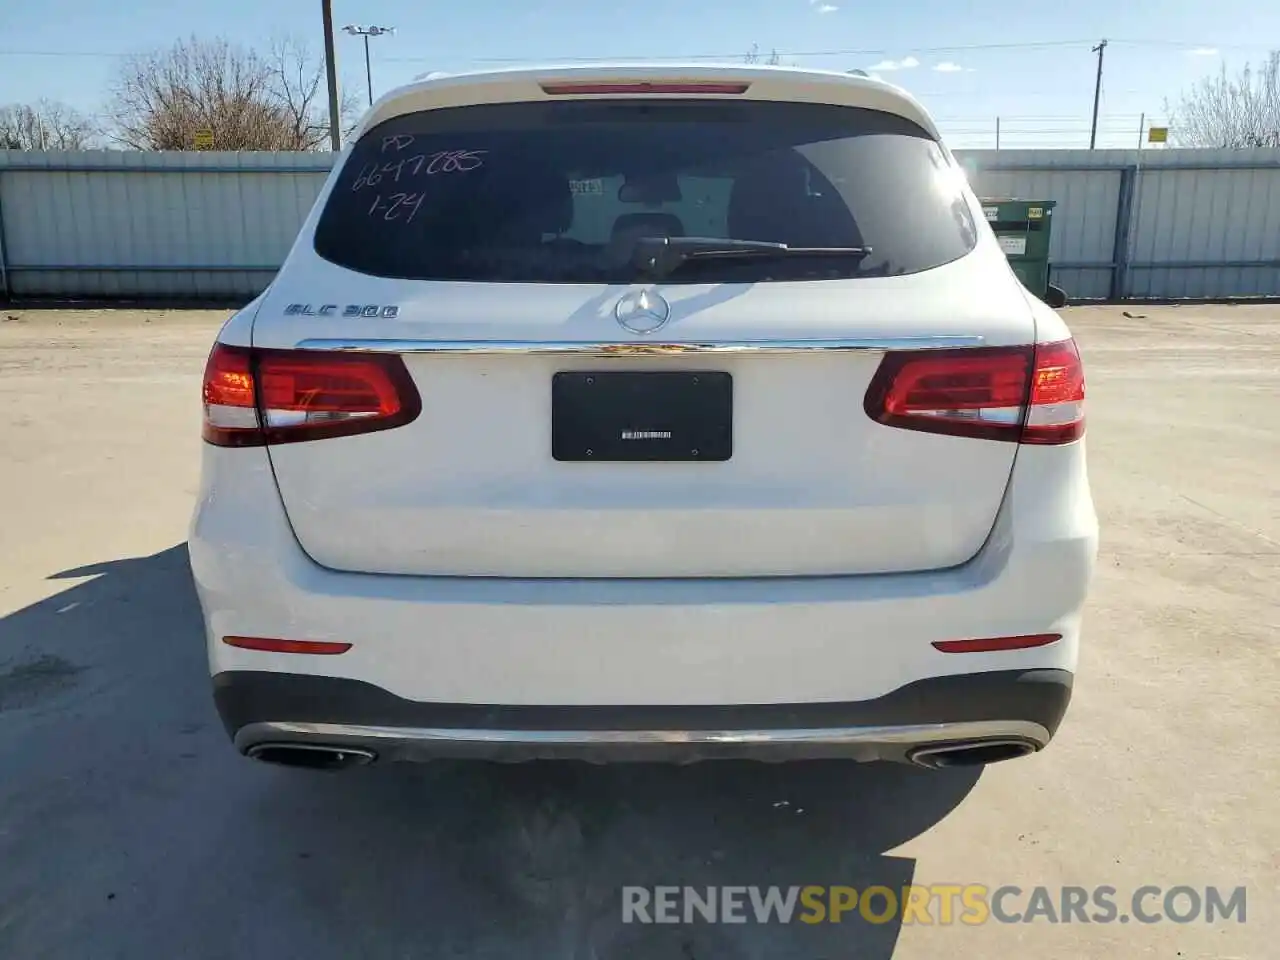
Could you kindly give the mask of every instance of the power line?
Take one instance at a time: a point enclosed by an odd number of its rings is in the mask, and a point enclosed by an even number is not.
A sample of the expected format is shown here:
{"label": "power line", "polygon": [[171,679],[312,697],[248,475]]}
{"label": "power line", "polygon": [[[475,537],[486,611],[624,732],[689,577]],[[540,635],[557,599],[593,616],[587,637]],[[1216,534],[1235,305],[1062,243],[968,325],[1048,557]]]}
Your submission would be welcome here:
{"label": "power line", "polygon": [[1253,44],[1239,43],[1221,43],[1201,41],[1184,41],[1149,39],[1121,39],[1109,38],[1109,43],[1130,46],[1165,47],[1171,47],[1193,49],[1212,48],[1225,49],[1251,49],[1259,47],[1268,47],[1272,45],[1266,42]]}
{"label": "power line", "polygon": [[93,58],[97,57],[106,58],[117,58],[137,55],[138,52],[78,51],[21,50],[0,50],[0,56],[35,57],[64,57],[71,58],[82,57]]}
{"label": "power line", "polygon": [[[933,115],[935,122],[980,122],[990,120],[997,114],[1005,121],[1040,123],[1045,122],[1083,123],[1087,127],[1091,121],[1074,114],[1042,115],[1016,114],[998,110],[979,115],[950,116],[938,114]],[[1104,122],[1141,118],[1146,113],[1109,113],[1104,116]]]}
{"label": "power line", "polygon": [[[1063,133],[1089,134],[1092,128],[1087,124],[1072,126],[1028,128],[1020,128],[1009,123],[1007,118],[1000,116],[993,116],[986,124],[978,125],[953,126],[940,123],[943,132],[952,135],[962,133],[977,133],[991,130],[995,121],[999,118],[1003,129],[1023,135],[1033,136]],[[1104,127],[1099,127],[1099,134],[1130,130],[1133,126],[1132,122],[1114,124]]]}
{"label": "power line", "polygon": [[[691,61],[740,61],[746,52],[740,50],[726,53],[702,53],[655,56],[531,57],[475,58],[470,62],[490,64],[512,64],[550,62],[569,63]],[[1094,44],[1092,39],[918,46],[906,46],[901,49],[909,53],[939,53],[1009,49],[1014,50],[1078,47]],[[1128,46],[1151,47],[1238,49],[1265,49],[1267,44],[1220,43],[1211,40],[1195,41],[1180,41],[1156,39],[1109,39],[1108,43]],[[138,55],[141,51],[0,49],[0,56],[70,58],[120,58]],[[803,58],[857,56],[882,56],[897,52],[899,48],[877,47],[820,50],[778,51],[778,57]],[[438,62],[440,58],[436,56],[398,56],[381,58],[387,62]]]}
{"label": "power line", "polygon": [[[626,60],[644,62],[671,60],[740,60],[745,55],[741,50],[729,53],[710,53],[688,54],[676,56],[584,57],[580,56],[563,58],[549,57],[475,58],[475,63],[520,63],[546,61],[573,63],[588,63],[622,61]],[[1002,49],[1031,49],[1055,47],[1080,46],[1091,41],[1058,40],[936,46],[916,46],[908,48],[911,53],[932,53]],[[854,48],[819,50],[777,51],[779,57],[800,58],[864,56],[882,56],[895,52],[894,48],[878,47],[874,48]],[[409,57],[404,60],[420,60],[429,58]]]}
{"label": "power line", "polygon": [[[800,58],[866,56],[882,56],[901,51],[912,53],[936,53],[999,50],[1058,48],[1093,46],[1094,41],[1090,39],[1033,41],[944,45],[836,49],[820,50],[776,51],[779,58]],[[487,64],[514,64],[548,62],[571,63],[629,62],[696,61],[742,61],[744,50],[729,53],[704,53],[657,56],[603,56],[474,58],[471,62]],[[1266,44],[1237,44],[1227,43],[1129,39],[1108,41],[1129,46],[1164,46],[1184,48],[1250,49],[1266,47]],[[438,57],[399,57],[387,59],[411,62],[438,60]]]}

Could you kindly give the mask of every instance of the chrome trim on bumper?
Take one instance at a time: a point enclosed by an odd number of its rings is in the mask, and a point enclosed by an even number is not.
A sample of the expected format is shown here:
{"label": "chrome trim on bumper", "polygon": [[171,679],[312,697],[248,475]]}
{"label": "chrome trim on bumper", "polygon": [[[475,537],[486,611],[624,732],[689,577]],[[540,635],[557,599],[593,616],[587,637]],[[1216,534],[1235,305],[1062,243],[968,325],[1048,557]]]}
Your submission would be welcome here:
{"label": "chrome trim on bumper", "polygon": [[868,727],[749,730],[556,730],[389,727],[339,723],[282,721],[251,723],[235,733],[235,746],[243,753],[260,744],[310,743],[366,748],[385,760],[460,757],[488,759],[526,759],[568,757],[627,759],[628,753],[646,761],[665,754],[676,758],[718,756],[773,756],[784,759],[812,756],[845,756],[861,760],[903,760],[915,748],[962,741],[1001,738],[1024,740],[1041,749],[1050,741],[1050,732],[1035,722],[986,720],[931,724]]}
{"label": "chrome trim on bumper", "polygon": [[297,343],[297,349],[331,351],[430,354],[499,355],[518,354],[616,356],[706,354],[788,354],[821,351],[831,352],[946,349],[982,346],[986,340],[980,336],[835,338],[829,339],[757,339],[673,342],[488,340],[354,339],[308,338]]}

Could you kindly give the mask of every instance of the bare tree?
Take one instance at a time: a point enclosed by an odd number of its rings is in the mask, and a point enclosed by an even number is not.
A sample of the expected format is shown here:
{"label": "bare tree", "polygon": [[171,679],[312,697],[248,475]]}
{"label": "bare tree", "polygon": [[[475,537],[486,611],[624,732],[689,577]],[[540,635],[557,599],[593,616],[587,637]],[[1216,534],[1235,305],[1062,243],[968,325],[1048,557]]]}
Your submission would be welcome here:
{"label": "bare tree", "polygon": [[33,150],[82,150],[94,146],[98,132],[93,121],[67,104],[42,99],[33,104],[12,104],[0,108],[0,149]]}
{"label": "bare tree", "polygon": [[[329,141],[329,119],[323,60],[313,61],[306,42],[293,37],[283,37],[274,42],[271,49],[272,94],[288,123],[289,137],[297,146],[290,149],[309,150],[327,149]],[[352,132],[359,118],[359,98],[348,92],[342,96],[340,107],[340,121],[344,138]]]}
{"label": "bare tree", "polygon": [[1171,135],[1176,143],[1183,146],[1227,148],[1280,147],[1280,51],[1272,51],[1262,66],[1256,72],[1248,63],[1236,76],[1228,76],[1225,64],[1216,77],[1204,79],[1182,95],[1176,106],[1165,105],[1170,118]]}
{"label": "bare tree", "polygon": [[323,66],[310,60],[305,44],[289,39],[278,41],[266,57],[222,39],[202,40],[192,37],[166,50],[127,59],[122,65],[113,87],[110,110],[115,139],[129,147],[142,150],[183,150],[196,148],[197,131],[211,132],[215,150],[313,150],[327,142],[329,125],[326,105],[320,93],[324,75]]}

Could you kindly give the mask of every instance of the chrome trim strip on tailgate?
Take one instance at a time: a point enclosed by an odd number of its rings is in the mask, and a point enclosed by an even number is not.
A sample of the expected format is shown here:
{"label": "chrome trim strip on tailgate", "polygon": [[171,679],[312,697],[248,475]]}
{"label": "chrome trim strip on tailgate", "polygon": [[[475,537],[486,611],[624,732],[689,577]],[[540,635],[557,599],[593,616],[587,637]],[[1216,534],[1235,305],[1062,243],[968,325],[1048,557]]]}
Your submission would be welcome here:
{"label": "chrome trim strip on tailgate", "polygon": [[903,337],[873,338],[789,339],[755,339],[671,342],[496,340],[355,339],[322,338],[306,339],[296,344],[298,349],[330,351],[477,355],[530,354],[616,356],[700,354],[789,354],[819,351],[862,351],[925,350],[976,347],[985,344],[982,336]]}

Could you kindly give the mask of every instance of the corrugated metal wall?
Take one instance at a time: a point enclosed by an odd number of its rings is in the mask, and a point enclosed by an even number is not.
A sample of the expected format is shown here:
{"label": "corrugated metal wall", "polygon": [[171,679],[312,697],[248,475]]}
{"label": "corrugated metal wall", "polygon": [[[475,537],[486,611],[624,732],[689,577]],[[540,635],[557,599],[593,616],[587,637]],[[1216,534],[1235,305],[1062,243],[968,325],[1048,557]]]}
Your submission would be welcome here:
{"label": "corrugated metal wall", "polygon": [[0,213],[9,285],[15,296],[240,298],[260,292],[281,264],[331,165],[330,155],[293,153],[127,153],[116,151],[49,153],[0,151]]}
{"label": "corrugated metal wall", "polygon": [[981,151],[959,152],[958,159],[969,171],[970,183],[981,197],[1055,200],[1050,248],[1053,282],[1069,291],[1073,298],[1102,299],[1110,295],[1123,165],[1101,163],[1096,167],[1083,167],[1080,156],[1088,151]]}
{"label": "corrugated metal wall", "polygon": [[1273,169],[1235,169],[1225,167],[1209,170],[1161,170],[1151,167],[1138,178],[1133,213],[1133,243],[1131,251],[1129,292],[1132,296],[1189,297],[1218,297],[1280,294],[1280,171]]}
{"label": "corrugated metal wall", "polygon": [[[0,292],[22,297],[120,297],[247,298],[262,289],[282,261],[332,162],[331,154],[265,153],[45,153],[0,151]],[[961,151],[957,153],[979,195],[1056,200],[1051,251],[1054,280],[1075,298],[1280,296],[1280,150],[1226,151]]]}
{"label": "corrugated metal wall", "polygon": [[1041,151],[976,151],[960,155],[979,194],[1012,195],[1058,200],[1051,251],[1055,281],[1076,297],[1218,298],[1280,295],[1280,150]]}

